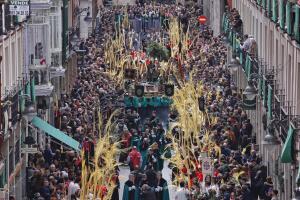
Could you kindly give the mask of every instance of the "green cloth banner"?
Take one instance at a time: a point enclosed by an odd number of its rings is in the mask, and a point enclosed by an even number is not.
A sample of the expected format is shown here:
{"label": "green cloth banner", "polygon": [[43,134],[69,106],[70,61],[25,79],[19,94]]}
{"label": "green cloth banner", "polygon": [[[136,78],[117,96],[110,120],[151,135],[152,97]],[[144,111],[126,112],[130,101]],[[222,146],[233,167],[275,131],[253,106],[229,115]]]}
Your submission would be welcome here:
{"label": "green cloth banner", "polygon": [[31,89],[30,82],[27,82],[25,86],[25,95],[27,95],[31,97]]}
{"label": "green cloth banner", "polygon": [[264,9],[266,9],[266,0],[262,0],[262,4],[261,4]]}
{"label": "green cloth banner", "polygon": [[258,90],[259,89],[258,93],[261,98],[263,95],[263,82],[262,78],[259,78],[258,82],[259,81],[258,85],[259,84]]}
{"label": "green cloth banner", "polygon": [[300,10],[299,6],[295,5],[295,19],[294,28],[293,33],[294,31],[294,36],[297,42],[300,42],[300,36],[299,29],[299,25],[300,19],[299,21],[300,15]]}
{"label": "green cloth banner", "polygon": [[271,0],[267,0],[267,11],[268,17],[273,17],[271,16],[272,14],[272,9],[271,4]]}
{"label": "green cloth banner", "polygon": [[281,161],[281,163],[292,163],[293,161],[293,140],[294,130],[292,126],[290,125],[288,130],[288,134],[283,147],[282,150],[280,159]]}
{"label": "green cloth banner", "polygon": [[271,86],[272,85],[268,85],[268,103],[267,101],[268,109],[268,119],[272,120],[272,104],[273,94],[273,90]]}
{"label": "green cloth banner", "polygon": [[19,98],[19,105],[21,113],[23,113],[25,109],[25,99],[23,95],[24,95],[24,94],[23,90],[20,90],[19,93],[20,97]]}
{"label": "green cloth banner", "polygon": [[287,1],[286,5],[286,9],[285,14],[286,16],[285,18],[286,28],[287,26],[286,30],[289,35],[293,34],[292,33],[292,29],[291,18],[291,2]]}
{"label": "green cloth banner", "polygon": [[225,31],[225,23],[226,17],[226,13],[224,13],[222,19],[222,29],[224,33]]}
{"label": "green cloth banner", "polygon": [[263,106],[266,107],[267,105],[267,92],[266,83],[266,79],[263,75],[262,84],[262,88],[263,90],[262,91],[263,95],[262,93],[263,101]]}
{"label": "green cloth banner", "polygon": [[285,28],[285,5],[284,0],[280,0],[280,4],[279,15],[280,23],[280,27],[283,31]]}
{"label": "green cloth banner", "polygon": [[261,0],[258,0],[256,1],[258,5],[261,5]]}
{"label": "green cloth banner", "polygon": [[31,87],[31,99],[32,103],[35,103],[36,101],[35,84],[35,78],[32,78],[31,81],[31,85],[30,83]]}
{"label": "green cloth banner", "polygon": [[233,31],[232,38],[232,42],[233,52],[235,55],[236,51],[236,35]]}
{"label": "green cloth banner", "polygon": [[248,54],[249,58],[247,72],[247,77],[249,81],[249,79],[251,74],[252,68],[252,63],[253,63],[252,59]]}

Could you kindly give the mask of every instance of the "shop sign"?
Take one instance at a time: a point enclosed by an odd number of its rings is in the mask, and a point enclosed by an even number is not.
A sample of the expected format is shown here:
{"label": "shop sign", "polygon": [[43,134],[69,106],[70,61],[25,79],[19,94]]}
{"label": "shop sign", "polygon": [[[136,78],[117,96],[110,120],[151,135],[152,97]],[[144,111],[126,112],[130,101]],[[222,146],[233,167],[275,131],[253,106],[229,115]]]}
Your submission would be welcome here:
{"label": "shop sign", "polygon": [[11,0],[9,3],[9,15],[11,15],[26,16],[30,15],[29,2],[28,0]]}

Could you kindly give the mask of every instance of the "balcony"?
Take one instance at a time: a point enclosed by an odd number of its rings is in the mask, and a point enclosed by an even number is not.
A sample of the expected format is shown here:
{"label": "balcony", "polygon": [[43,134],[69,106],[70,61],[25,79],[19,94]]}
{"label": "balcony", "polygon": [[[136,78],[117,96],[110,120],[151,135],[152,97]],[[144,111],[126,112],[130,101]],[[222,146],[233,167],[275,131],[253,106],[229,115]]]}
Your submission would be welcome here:
{"label": "balcony", "polygon": [[51,67],[50,70],[50,76],[51,80],[53,78],[59,77],[63,77],[65,75],[65,71],[67,71],[61,66],[57,67]]}
{"label": "balcony", "polygon": [[32,0],[30,1],[31,7],[31,9],[34,10],[49,9],[51,8],[52,4],[52,0]]}
{"label": "balcony", "polygon": [[40,61],[42,60],[39,59],[33,59],[33,61],[31,65],[29,66],[29,70],[45,70],[47,67],[46,63]]}
{"label": "balcony", "polygon": [[51,95],[53,91],[54,87],[51,83],[47,83],[45,84],[35,85],[35,93],[37,97],[46,96],[51,96]]}
{"label": "balcony", "polygon": [[37,66],[43,67],[45,68],[40,68],[30,69],[30,75],[34,78],[35,86],[35,96],[39,97],[46,96],[51,96],[54,87],[50,82],[50,78],[49,80],[50,74],[49,69],[48,67],[44,67],[44,65],[40,66],[40,65]]}

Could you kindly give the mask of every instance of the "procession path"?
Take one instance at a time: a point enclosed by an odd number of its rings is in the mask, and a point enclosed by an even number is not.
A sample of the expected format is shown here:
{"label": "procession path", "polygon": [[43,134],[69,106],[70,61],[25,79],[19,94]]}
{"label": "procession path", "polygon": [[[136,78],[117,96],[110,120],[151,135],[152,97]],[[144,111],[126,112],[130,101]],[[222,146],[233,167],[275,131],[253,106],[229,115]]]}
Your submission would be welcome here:
{"label": "procession path", "polygon": [[[153,111],[156,111],[156,114],[159,119],[161,119],[165,130],[166,130],[166,124],[168,119],[169,109],[168,107],[162,107],[154,109],[152,108],[143,109],[139,109],[138,112],[140,114],[141,122],[142,123],[144,122],[145,118],[150,118]],[[170,200],[175,199],[175,195],[176,187],[172,185],[171,177],[172,173],[171,169],[168,166],[169,162],[165,160],[164,165],[164,167],[162,173],[163,177],[168,183],[169,188]],[[124,184],[128,179],[128,178],[130,171],[128,166],[120,166],[120,174],[119,172],[120,185],[119,196],[120,200],[122,199],[123,194]]]}
{"label": "procession path", "polygon": [[[163,177],[168,183],[170,198],[170,200],[175,199],[175,195],[176,187],[171,185],[171,170],[172,169],[168,168],[168,162],[164,162],[164,167],[162,172],[163,176]],[[128,179],[129,174],[130,172],[129,167],[125,166],[120,166],[120,173],[119,178],[120,182],[119,199],[122,200],[124,185],[124,184]]]}

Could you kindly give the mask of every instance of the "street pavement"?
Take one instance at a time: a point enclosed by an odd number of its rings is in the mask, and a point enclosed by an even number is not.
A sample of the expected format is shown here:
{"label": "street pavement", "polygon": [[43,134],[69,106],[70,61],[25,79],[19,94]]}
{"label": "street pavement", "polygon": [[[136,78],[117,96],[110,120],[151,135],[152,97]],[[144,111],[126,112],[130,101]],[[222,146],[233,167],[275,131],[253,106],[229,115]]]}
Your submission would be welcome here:
{"label": "street pavement", "polygon": [[[141,124],[147,118],[151,117],[153,111],[155,111],[158,118],[161,119],[164,127],[166,130],[166,126],[169,112],[169,108],[167,107],[161,107],[156,109],[154,108],[150,108],[142,109],[138,110],[141,120]],[[175,199],[175,195],[176,187],[172,186],[172,183],[171,178],[172,172],[170,168],[168,166],[169,162],[165,160],[164,165],[164,167],[162,173],[163,177],[168,183],[170,198],[170,200]],[[122,199],[123,194],[124,184],[128,179],[128,177],[130,173],[129,167],[127,166],[120,166],[120,177],[119,175],[120,185],[119,196],[120,200]]]}

